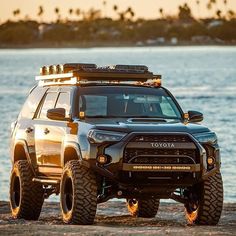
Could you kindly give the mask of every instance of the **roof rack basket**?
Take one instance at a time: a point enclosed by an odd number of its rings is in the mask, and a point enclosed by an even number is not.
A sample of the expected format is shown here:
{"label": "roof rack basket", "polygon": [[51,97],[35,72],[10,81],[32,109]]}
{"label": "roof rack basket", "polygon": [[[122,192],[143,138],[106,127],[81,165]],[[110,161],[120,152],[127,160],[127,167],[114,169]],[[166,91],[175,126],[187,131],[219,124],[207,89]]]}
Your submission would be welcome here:
{"label": "roof rack basket", "polygon": [[40,76],[36,76],[36,80],[39,81],[39,85],[42,86],[56,84],[75,84],[100,83],[110,83],[114,84],[125,83],[149,85],[153,85],[160,86],[161,82],[161,75],[153,75],[153,73],[149,71],[147,66],[139,65],[118,65],[102,67],[98,67],[94,64],[76,63],[68,63],[70,64],[43,66],[40,70]]}

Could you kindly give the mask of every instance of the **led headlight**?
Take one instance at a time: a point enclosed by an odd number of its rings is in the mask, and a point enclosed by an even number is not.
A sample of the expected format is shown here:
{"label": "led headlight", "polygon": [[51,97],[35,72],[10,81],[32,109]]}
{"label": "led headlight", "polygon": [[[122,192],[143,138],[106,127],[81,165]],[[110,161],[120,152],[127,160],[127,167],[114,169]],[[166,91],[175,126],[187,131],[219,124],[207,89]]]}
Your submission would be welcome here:
{"label": "led headlight", "polygon": [[121,140],[126,134],[124,133],[108,131],[100,130],[90,130],[88,134],[88,139],[90,143],[95,143],[112,142],[117,142]]}
{"label": "led headlight", "polygon": [[201,143],[209,143],[213,144],[217,142],[217,137],[215,133],[213,132],[206,132],[208,133],[195,134],[194,137]]}

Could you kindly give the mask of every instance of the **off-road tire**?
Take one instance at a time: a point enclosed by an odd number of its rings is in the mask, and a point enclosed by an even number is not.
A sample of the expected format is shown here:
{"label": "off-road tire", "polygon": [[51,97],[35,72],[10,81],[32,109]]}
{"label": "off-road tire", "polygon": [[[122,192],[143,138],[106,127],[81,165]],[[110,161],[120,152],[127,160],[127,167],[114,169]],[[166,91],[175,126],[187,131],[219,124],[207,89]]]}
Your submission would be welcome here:
{"label": "off-road tire", "polygon": [[189,224],[210,225],[216,225],[219,221],[221,214],[223,206],[223,186],[222,177],[220,171],[217,171],[214,175],[208,178],[208,179],[201,183],[196,186],[198,190],[198,205],[195,211],[190,210],[189,205],[185,205],[185,212],[186,218]]}
{"label": "off-road tire", "polygon": [[40,214],[44,199],[44,192],[41,184],[32,181],[33,175],[32,169],[26,160],[20,160],[15,163],[11,172],[10,181],[10,202],[11,210],[13,218],[22,218],[28,220],[38,220]]}
{"label": "off-road tire", "polygon": [[159,199],[138,199],[140,200],[132,199],[127,199],[127,206],[128,210],[132,216],[139,217],[150,218],[154,218],[156,215],[159,207],[160,201]]}
{"label": "off-road tire", "polygon": [[60,202],[62,214],[63,221],[68,224],[73,224],[88,225],[93,224],[96,213],[97,205],[97,188],[96,177],[94,173],[89,169],[85,167],[80,165],[78,161],[72,160],[67,163],[64,168],[63,171],[60,188]]}

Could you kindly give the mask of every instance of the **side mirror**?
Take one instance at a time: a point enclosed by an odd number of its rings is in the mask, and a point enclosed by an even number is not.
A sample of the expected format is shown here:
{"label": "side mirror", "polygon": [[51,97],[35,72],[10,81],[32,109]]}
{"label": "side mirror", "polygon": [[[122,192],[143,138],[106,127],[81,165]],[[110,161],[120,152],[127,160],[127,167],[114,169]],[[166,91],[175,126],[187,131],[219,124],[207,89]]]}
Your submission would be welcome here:
{"label": "side mirror", "polygon": [[65,114],[66,112],[64,108],[52,108],[54,109],[49,109],[47,112],[47,116],[49,119],[56,120],[65,120],[66,118],[65,119]]}
{"label": "side mirror", "polygon": [[188,111],[189,119],[190,122],[201,122],[203,119],[203,114],[201,112],[195,111]]}

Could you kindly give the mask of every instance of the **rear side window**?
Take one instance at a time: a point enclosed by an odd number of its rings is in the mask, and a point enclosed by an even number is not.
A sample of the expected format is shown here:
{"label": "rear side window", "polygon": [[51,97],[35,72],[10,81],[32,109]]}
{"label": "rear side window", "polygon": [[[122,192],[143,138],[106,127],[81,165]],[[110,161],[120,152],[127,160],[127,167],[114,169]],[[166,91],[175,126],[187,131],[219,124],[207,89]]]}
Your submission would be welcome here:
{"label": "rear side window", "polygon": [[45,94],[46,88],[42,87],[36,87],[29,95],[25,103],[24,104],[22,109],[20,113],[20,117],[32,119],[39,104],[44,94]]}
{"label": "rear side window", "polygon": [[54,93],[50,92],[49,94],[48,92],[45,98],[42,106],[41,109],[40,113],[39,118],[43,119],[47,119],[46,113],[47,115],[47,110],[50,109],[54,108],[57,97],[57,93]]}
{"label": "rear side window", "polygon": [[58,96],[57,102],[55,108],[64,108],[66,111],[66,116],[68,119],[70,112],[70,94],[68,93],[62,92],[60,93],[59,94],[59,98]]}

